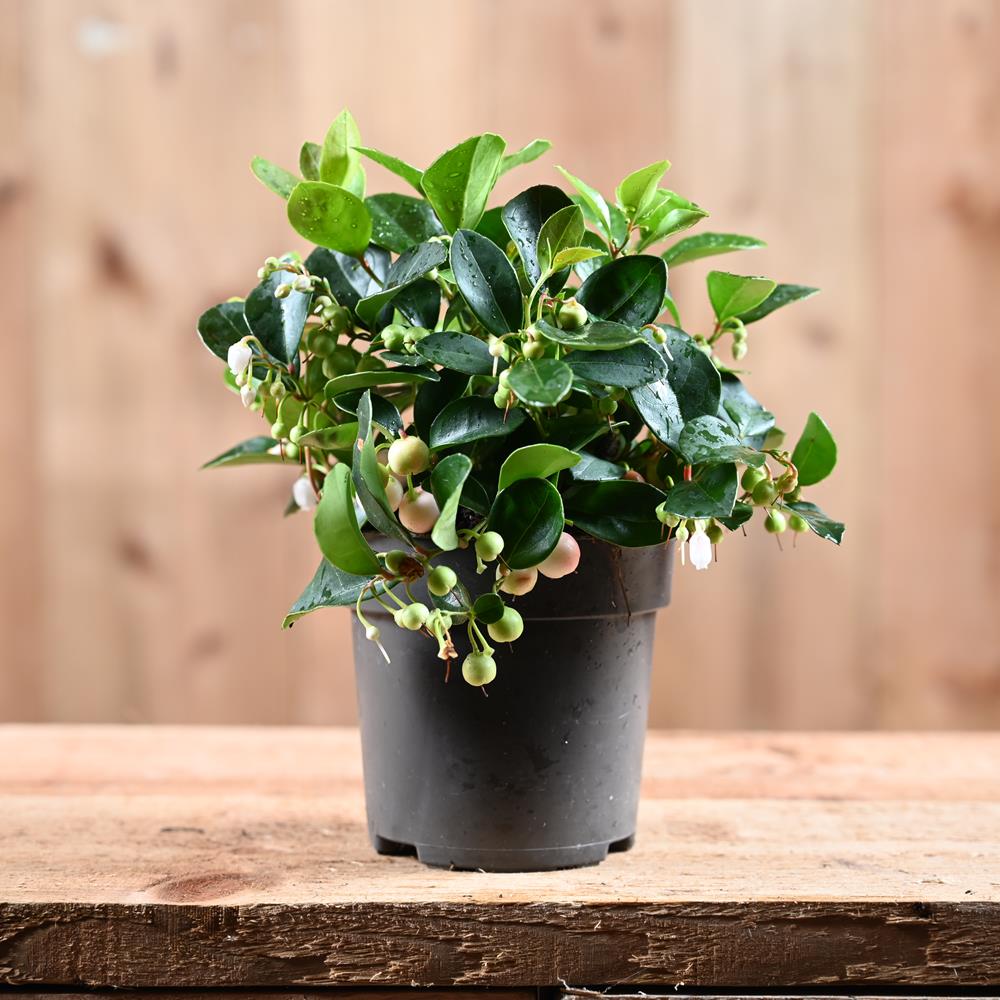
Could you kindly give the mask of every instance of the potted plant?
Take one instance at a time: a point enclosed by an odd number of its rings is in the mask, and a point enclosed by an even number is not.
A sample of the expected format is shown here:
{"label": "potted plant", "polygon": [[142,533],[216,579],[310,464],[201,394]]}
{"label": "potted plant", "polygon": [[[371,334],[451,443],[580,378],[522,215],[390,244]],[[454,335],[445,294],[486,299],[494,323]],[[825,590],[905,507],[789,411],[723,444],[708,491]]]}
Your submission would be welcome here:
{"label": "potted plant", "polygon": [[[823,421],[814,413],[791,450],[771,413],[749,394],[735,365],[746,357],[751,327],[777,309],[816,290],[715,269],[706,280],[715,323],[699,333],[687,332],[668,288],[668,270],[699,258],[762,246],[760,240],[721,232],[676,238],[708,213],[660,184],[670,164],[660,161],[624,177],[611,201],[561,167],[562,186],[536,184],[500,206],[488,204],[498,177],[546,151],[540,139],[511,154],[497,134],[476,135],[442,154],[425,171],[361,143],[356,123],[345,110],[320,143],[302,146],[298,176],[258,157],[251,168],[264,185],[286,200],[287,219],[308,248],[266,260],[249,295],[212,307],[197,322],[203,344],[226,363],[226,382],[269,427],[207,465],[280,464],[295,470],[287,511],[308,511],[323,560],[285,620],[286,627],[320,607],[352,606],[370,835],[380,853],[414,852],[428,864],[496,870],[537,870],[595,863],[634,838],[655,611],[668,603],[672,553],[703,570],[728,532],[759,526],[776,535],[811,532],[839,544],[844,529],[802,495],[834,468],[837,446]],[[412,191],[365,196],[365,159],[395,173]]]}

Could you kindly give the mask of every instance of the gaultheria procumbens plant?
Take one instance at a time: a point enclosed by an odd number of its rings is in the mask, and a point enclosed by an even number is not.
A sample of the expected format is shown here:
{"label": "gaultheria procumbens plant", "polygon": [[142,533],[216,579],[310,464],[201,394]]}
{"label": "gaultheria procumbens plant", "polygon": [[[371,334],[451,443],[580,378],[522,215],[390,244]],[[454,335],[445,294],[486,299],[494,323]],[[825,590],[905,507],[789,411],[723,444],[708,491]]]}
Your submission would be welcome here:
{"label": "gaultheria procumbens plant", "polygon": [[[321,143],[302,146],[298,176],[258,157],[251,166],[263,184],[284,199],[291,228],[309,245],[302,252],[267,258],[249,295],[212,307],[199,319],[198,332],[208,349],[227,362],[226,380],[270,428],[207,463],[210,467],[272,462],[295,467],[289,510],[309,511],[323,558],[315,576],[284,621],[287,626],[318,607],[354,605],[370,640],[380,635],[363,617],[362,602],[372,598],[394,613],[396,625],[433,636],[445,662],[455,656],[450,630],[464,625],[473,651],[462,664],[469,683],[486,685],[497,673],[491,642],[517,640],[524,624],[509,600],[534,588],[538,574],[557,579],[577,569],[580,533],[622,546],[650,546],[676,539],[682,559],[704,570],[724,536],[759,517],[770,534],[811,532],[839,544],[844,528],[802,495],[834,469],[837,447],[824,421],[814,412],[791,450],[771,413],[748,392],[734,364],[745,360],[751,330],[774,310],[815,293],[813,288],[724,271],[710,271],[706,284],[715,322],[697,334],[686,330],[668,287],[668,270],[700,258],[763,246],[752,237],[713,232],[676,238],[708,213],[662,184],[667,160],[640,169],[620,181],[613,202],[562,167],[554,177],[564,184],[532,186],[502,205],[489,206],[498,177],[547,151],[543,139],[508,154],[503,138],[489,133],[468,138],[421,170],[396,157],[362,145],[357,125],[345,110]],[[483,583],[471,593],[439,555],[473,545]],[[406,192],[365,196],[365,159],[378,163],[405,181]],[[431,607],[411,597],[411,584],[425,576]],[[394,541],[391,551],[377,553],[368,540],[378,534]]]}

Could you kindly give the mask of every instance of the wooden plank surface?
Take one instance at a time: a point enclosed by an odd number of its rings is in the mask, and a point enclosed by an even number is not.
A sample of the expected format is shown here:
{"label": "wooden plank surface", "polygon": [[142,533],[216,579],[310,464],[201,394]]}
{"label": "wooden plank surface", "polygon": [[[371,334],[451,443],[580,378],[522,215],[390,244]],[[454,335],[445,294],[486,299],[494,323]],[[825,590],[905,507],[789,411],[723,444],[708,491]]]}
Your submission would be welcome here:
{"label": "wooden plank surface", "polygon": [[637,847],[597,867],[567,872],[506,875],[436,871],[407,858],[377,858],[366,840],[357,737],[353,730],[12,726],[0,728],[0,981],[125,987],[362,985],[481,986],[664,984],[765,988],[791,984],[977,984],[1000,978],[1000,854],[1000,735],[931,736],[762,734],[650,736]]}

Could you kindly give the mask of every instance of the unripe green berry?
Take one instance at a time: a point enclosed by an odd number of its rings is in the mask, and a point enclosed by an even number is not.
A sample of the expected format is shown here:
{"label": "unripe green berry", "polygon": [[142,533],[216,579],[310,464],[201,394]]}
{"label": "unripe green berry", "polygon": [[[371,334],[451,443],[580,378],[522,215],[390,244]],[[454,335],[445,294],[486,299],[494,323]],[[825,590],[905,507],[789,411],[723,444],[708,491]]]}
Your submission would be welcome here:
{"label": "unripe green berry", "polygon": [[420,341],[429,336],[429,331],[422,327],[411,327],[406,329],[404,336],[404,342],[407,344],[415,344]]}
{"label": "unripe green berry", "polygon": [[477,555],[485,562],[491,561],[497,558],[503,550],[504,544],[504,539],[498,532],[492,531],[487,531],[478,537],[476,541],[475,547]]}
{"label": "unripe green berry", "polygon": [[530,340],[523,344],[522,352],[525,358],[530,360],[537,359],[543,356],[545,351],[545,347],[540,341]]}
{"label": "unripe green berry", "polygon": [[589,315],[585,307],[574,298],[565,301],[559,309],[556,318],[557,324],[562,330],[573,331],[582,328],[588,321]]}
{"label": "unripe green berry", "polygon": [[392,575],[398,575],[402,570],[410,558],[406,551],[395,549],[397,550],[391,550],[385,554],[385,562],[386,568]]}
{"label": "unripe green berry", "polygon": [[431,594],[442,597],[450,593],[457,583],[457,576],[451,568],[446,566],[437,566],[429,574],[427,580],[427,587]]}
{"label": "unripe green berry", "polygon": [[310,277],[306,275],[299,275],[294,279],[293,284],[294,290],[305,293],[310,292],[312,288],[312,282]]}
{"label": "unripe green berry", "polygon": [[755,504],[759,506],[766,506],[774,502],[778,494],[778,489],[772,481],[765,479],[758,483],[751,492],[752,499]]}
{"label": "unripe green berry", "polygon": [[272,398],[280,401],[286,394],[287,390],[280,378],[279,377],[271,386],[269,391]]}
{"label": "unripe green berry", "polygon": [[770,533],[779,534],[785,531],[787,527],[787,521],[784,514],[777,510],[772,509],[767,512],[765,520],[765,529]]}
{"label": "unripe green berry", "polygon": [[344,333],[351,329],[352,325],[352,318],[350,310],[342,306],[335,306],[324,309],[323,318],[334,334],[337,335]]}
{"label": "unripe green berry", "polygon": [[419,603],[414,603],[400,610],[400,620],[402,627],[412,631],[417,631],[423,627],[429,615],[429,610],[426,605]]}
{"label": "unripe green berry", "polygon": [[317,331],[310,339],[309,346],[312,351],[317,357],[324,358],[329,356],[336,350],[337,344],[336,338],[322,331]]}
{"label": "unripe green berry", "polygon": [[748,466],[741,477],[741,485],[745,491],[751,492],[761,482],[767,478],[767,472],[765,468],[759,468]]}
{"label": "unripe green berry", "polygon": [[464,660],[462,666],[462,674],[465,681],[471,685],[479,687],[486,685],[493,681],[497,672],[495,660],[488,653],[471,653]]}
{"label": "unripe green berry", "polygon": [[613,415],[618,409],[618,404],[617,400],[607,397],[603,397],[598,402],[598,407],[599,411],[602,415],[609,416]]}
{"label": "unripe green berry", "polygon": [[676,515],[665,510],[665,501],[655,508],[655,513],[657,518],[660,522],[668,527],[673,528],[677,526],[680,522],[680,518]]}
{"label": "unripe green berry", "polygon": [[300,452],[299,445],[289,441],[283,444],[282,450],[285,457],[292,460],[298,459]]}
{"label": "unripe green berry", "polygon": [[676,529],[675,534],[675,538],[682,543],[688,540],[690,533],[686,523],[680,523]]}
{"label": "unripe green berry", "polygon": [[509,388],[510,369],[505,369],[499,373],[498,380],[498,384],[500,388],[507,389]]}
{"label": "unripe green berry", "polygon": [[290,429],[288,437],[290,441],[295,444],[297,444],[305,433],[307,433],[307,428],[300,424],[297,424]]}
{"label": "unripe green berry", "polygon": [[331,379],[337,377],[340,373],[335,357],[331,357],[322,358],[322,371],[326,378]]}
{"label": "unripe green berry", "polygon": [[393,442],[388,451],[387,463],[391,471],[399,475],[411,475],[421,473],[429,467],[429,447],[418,437],[411,435],[406,437],[402,437]]}
{"label": "unripe green berry", "polygon": [[392,324],[383,329],[380,336],[386,348],[391,351],[399,351],[404,347],[406,328],[399,324]]}
{"label": "unripe green berry", "polygon": [[270,430],[272,437],[279,440],[285,437],[288,432],[287,426],[280,420],[276,420],[271,426]]}
{"label": "unripe green berry", "polygon": [[800,515],[796,513],[790,515],[788,521],[788,525],[793,532],[800,533],[806,532],[810,529],[807,521]]}
{"label": "unripe green berry", "polygon": [[654,327],[651,333],[652,339],[658,344],[664,344],[667,342],[668,338],[667,332],[658,327]]}
{"label": "unripe green berry", "polygon": [[498,388],[493,397],[493,402],[497,409],[506,409],[511,398],[511,393],[509,389],[502,388]]}
{"label": "unripe green berry", "polygon": [[507,351],[503,341],[496,337],[491,335],[489,342],[488,350],[490,355],[495,358],[506,358]]}
{"label": "unripe green berry", "polygon": [[524,628],[523,620],[520,614],[513,608],[507,607],[499,621],[487,625],[488,634],[496,642],[512,642],[516,640],[522,635]]}
{"label": "unripe green berry", "polygon": [[719,544],[722,540],[724,536],[724,529],[718,524],[713,522],[705,529],[710,542],[714,545]]}

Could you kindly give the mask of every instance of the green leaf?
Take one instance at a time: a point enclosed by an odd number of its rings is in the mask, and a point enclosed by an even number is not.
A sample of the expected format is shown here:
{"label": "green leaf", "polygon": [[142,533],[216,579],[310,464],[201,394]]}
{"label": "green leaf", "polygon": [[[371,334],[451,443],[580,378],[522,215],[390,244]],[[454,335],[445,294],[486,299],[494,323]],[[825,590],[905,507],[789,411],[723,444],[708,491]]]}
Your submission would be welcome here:
{"label": "green leaf", "polygon": [[413,420],[419,434],[425,441],[429,440],[431,423],[447,404],[465,395],[470,381],[469,376],[443,368],[437,381],[428,381],[418,387],[413,409]]}
{"label": "green leaf", "polygon": [[633,390],[631,396],[633,404],[654,435],[670,448],[676,448],[682,428],[686,422],[700,416],[717,413],[721,396],[721,383],[719,374],[709,358],[699,350],[691,337],[676,327],[662,326],[668,338],[665,345],[657,345],[668,367],[665,379]]}
{"label": "green leaf", "polygon": [[620,480],[626,471],[624,466],[597,457],[585,451],[579,454],[580,462],[569,470],[571,478],[578,481],[597,481]]}
{"label": "green leaf", "polygon": [[433,449],[441,449],[482,439],[506,436],[516,430],[527,417],[523,410],[513,409],[506,415],[494,405],[493,400],[480,397],[462,397],[446,405],[434,419],[430,427],[429,446]]}
{"label": "green leaf", "polygon": [[[371,420],[386,430],[389,436],[399,435],[403,428],[403,421],[398,409],[390,400],[376,394],[370,397],[371,403]],[[357,415],[363,396],[368,392],[356,389],[336,396],[332,401],[339,410],[348,414]],[[313,432],[300,438],[300,443],[305,441]],[[338,427],[351,426],[352,425],[338,425]]]}
{"label": "green leaf", "polygon": [[757,306],[741,313],[739,318],[746,324],[757,322],[777,309],[796,301],[810,297],[819,292],[819,288],[790,284],[778,284],[767,298]]}
{"label": "green leaf", "polygon": [[503,250],[511,240],[502,219],[503,206],[496,206],[487,210],[474,231],[489,239]]}
{"label": "green leaf", "polygon": [[564,330],[541,319],[536,325],[536,329],[549,341],[584,351],[603,351],[619,349],[646,340],[641,332],[622,324],[600,320],[592,322],[578,330]]}
{"label": "green leaf", "polygon": [[720,323],[749,310],[758,305],[768,297],[776,287],[776,283],[763,277],[745,276],[719,271],[710,271],[707,277],[708,295],[717,319]]}
{"label": "green leaf", "polygon": [[837,457],[837,446],[831,432],[820,416],[812,411],[792,454],[792,461],[798,472],[798,480],[801,486],[809,486],[819,482],[828,476],[836,465]]}
{"label": "green leaf", "polygon": [[305,266],[310,273],[326,279],[338,303],[354,312],[359,302],[382,287],[391,262],[390,254],[382,248],[370,246],[363,256],[369,268],[376,276],[377,281],[366,270],[358,258],[321,247],[314,249],[306,259]]}
{"label": "green leaf", "polygon": [[523,300],[515,271],[503,251],[487,238],[468,229],[459,229],[453,238],[450,255],[451,267],[459,290],[475,316],[489,332],[499,335],[520,329],[523,317]]}
{"label": "green leaf", "polygon": [[766,243],[756,238],[734,234],[716,233],[704,233],[685,238],[677,242],[661,254],[665,262],[671,267],[706,257],[742,250],[747,250],[765,247]]}
{"label": "green leaf", "polygon": [[579,262],[575,267],[575,272],[582,281],[586,281],[593,273],[612,260],[607,246],[598,234],[588,230],[584,235],[583,245],[595,251],[596,256],[587,260]]}
{"label": "green leaf", "polygon": [[432,329],[437,325],[440,314],[441,291],[436,282],[428,278],[421,278],[399,291],[393,300],[393,307],[412,325]]}
{"label": "green leaf", "polygon": [[722,392],[718,414],[723,419],[730,423],[742,443],[757,449],[762,448],[768,431],[775,425],[774,415],[765,409],[745,388],[738,377],[730,373],[724,373],[721,382]]}
{"label": "green leaf", "polygon": [[244,318],[244,300],[233,300],[211,307],[200,316],[197,323],[197,331],[201,340],[208,350],[223,360],[227,360],[228,350],[231,345],[239,341],[250,333]]}
{"label": "green leaf", "polygon": [[276,298],[275,291],[280,285],[291,282],[293,276],[284,271],[275,271],[249,294],[244,305],[245,322],[270,355],[288,365],[298,354],[299,346],[309,312],[312,293],[293,291],[283,299]]}
{"label": "green leaf", "polygon": [[372,422],[372,409],[370,391],[365,391],[358,404],[358,437],[351,467],[351,477],[358,498],[372,527],[383,535],[396,538],[409,545],[413,544],[412,536],[398,521],[389,503],[382,477],[384,470],[380,468],[374,446]]}
{"label": "green leaf", "polygon": [[552,271],[557,273],[565,268],[597,258],[601,258],[605,255],[599,250],[582,246],[561,249],[556,255],[551,265]]}
{"label": "green leaf", "polygon": [[736,434],[725,422],[714,416],[705,415],[695,418],[684,425],[679,437],[678,450],[687,463],[695,465],[714,465],[737,462],[756,467],[762,466],[767,461],[763,454],[742,444]]}
{"label": "green leaf", "polygon": [[299,182],[299,178],[283,168],[259,156],[255,156],[250,163],[252,171],[265,187],[287,200],[294,188]]}
{"label": "green leaf", "polygon": [[558,542],[564,527],[563,501],[557,489],[545,479],[530,478],[516,481],[498,494],[491,509],[487,526],[489,530],[499,532],[504,539],[503,560],[511,569],[527,569],[538,565],[552,552]]}
{"label": "green leaf", "polygon": [[318,429],[309,432],[300,437],[300,446],[326,451],[346,453],[347,457],[351,458],[358,436],[358,424],[354,421]]}
{"label": "green leaf", "polygon": [[441,365],[449,369],[471,375],[488,375],[492,373],[494,361],[485,342],[471,335],[455,332],[440,332],[431,334],[416,344],[416,348],[420,355],[432,363]]}
{"label": "green leaf", "polygon": [[505,145],[504,139],[494,134],[487,133],[466,140],[443,154],[422,174],[421,187],[446,229],[453,233],[462,228],[474,230],[485,210],[488,198],[498,178]]}
{"label": "green leaf", "polygon": [[498,489],[502,490],[518,480],[532,478],[546,479],[563,470],[575,466],[580,460],[580,456],[572,451],[562,446],[544,443],[538,443],[515,449],[504,461],[499,474]]}
{"label": "green leaf", "polygon": [[813,503],[802,501],[779,505],[785,510],[799,514],[807,523],[812,531],[821,537],[840,545],[845,529],[845,525],[830,518]]}
{"label": "green leaf", "polygon": [[423,192],[421,184],[423,175],[422,171],[403,160],[370,147],[356,146],[356,151],[384,167],[407,182],[422,196]]}
{"label": "green leaf", "polygon": [[326,478],[321,498],[315,512],[314,531],[320,550],[326,559],[344,571],[352,574],[373,576],[381,573],[381,567],[374,553],[364,538],[358,523],[353,501],[354,492],[349,469],[345,463],[336,463]]}
{"label": "green leaf", "polygon": [[346,572],[323,559],[312,580],[289,611],[282,624],[282,628],[290,628],[298,619],[320,608],[353,606],[367,588],[370,594],[383,594],[398,582],[389,583],[383,579],[379,579],[373,588],[368,588],[372,582],[371,575],[355,575]]}
{"label": "green leaf", "polygon": [[492,624],[499,621],[503,616],[506,606],[503,600],[495,593],[484,593],[477,598],[473,605],[473,614],[478,621],[484,624]]}
{"label": "green leaf", "polygon": [[508,386],[519,399],[533,407],[554,406],[569,394],[573,379],[572,369],[563,361],[545,358],[536,360],[522,360],[513,366],[508,377]]}
{"label": "green leaf", "polygon": [[667,374],[667,366],[660,354],[645,343],[638,343],[612,351],[575,352],[565,360],[576,376],[598,384],[632,389],[661,379]]}
{"label": "green leaf", "polygon": [[501,216],[507,232],[517,247],[525,273],[531,285],[537,283],[542,273],[538,258],[538,241],[541,230],[546,221],[557,213],[573,204],[565,193],[560,188],[550,185],[534,185],[506,203],[501,210]]}
{"label": "green leaf", "polygon": [[538,235],[537,247],[538,265],[542,275],[556,270],[555,263],[557,256],[562,252],[572,248],[578,248],[583,238],[585,229],[582,210],[576,205],[571,204],[550,216],[542,225]]}
{"label": "green leaf", "polygon": [[640,327],[654,321],[661,311],[667,287],[667,267],[659,257],[648,255],[633,255],[618,258],[598,269],[585,280],[576,297],[596,317],[634,327]]}
{"label": "green leaf", "polygon": [[669,160],[662,160],[629,174],[616,188],[616,200],[630,222],[642,217],[652,203],[660,181],[670,166]]}
{"label": "green leaf", "polygon": [[655,509],[664,499],[664,494],[650,484],[627,480],[611,481],[585,481],[577,483],[565,494],[566,515],[576,527],[599,539],[624,547],[640,547],[657,544],[665,539],[664,527],[657,519]]}
{"label": "green leaf", "polygon": [[380,311],[386,305],[401,291],[447,261],[447,251],[443,243],[435,241],[422,243],[412,247],[399,256],[388,269],[382,289],[367,296],[358,303],[356,311],[360,319],[370,327],[374,325]]}
{"label": "green leaf", "polygon": [[502,158],[499,174],[501,176],[513,168],[529,163],[537,159],[551,148],[551,141],[543,139],[535,139],[516,152],[506,155]]}
{"label": "green leaf", "polygon": [[440,509],[440,513],[431,534],[432,541],[442,550],[449,551],[458,548],[459,540],[456,532],[455,523],[463,486],[472,468],[472,461],[465,454],[452,454],[439,462],[435,467],[431,476],[430,484],[431,490]]}
{"label": "green leaf", "polygon": [[720,518],[729,517],[733,511],[738,491],[738,478],[736,464],[722,464],[701,469],[693,480],[678,483],[667,493],[665,510],[682,517],[701,518],[716,517]]}
{"label": "green leaf", "polygon": [[637,248],[639,252],[675,233],[691,227],[709,214],[694,203],[671,191],[661,190],[655,193],[652,203],[645,216],[639,220],[641,239]]}
{"label": "green leaf", "polygon": [[577,191],[585,204],[590,210],[607,235],[611,237],[612,229],[610,212],[606,201],[598,191],[560,166],[556,168]]}
{"label": "green leaf", "polygon": [[271,451],[280,444],[276,439],[264,436],[258,436],[244,441],[205,463],[202,467],[204,469],[253,464],[281,463],[286,461],[281,454]]}
{"label": "green leaf", "polygon": [[732,531],[736,530],[751,519],[755,508],[749,504],[737,501],[730,516],[718,519],[725,527]]}
{"label": "green leaf", "polygon": [[377,194],[364,199],[372,221],[372,242],[396,253],[401,254],[412,247],[444,232],[430,205],[423,199],[397,194]]}
{"label": "green leaf", "polygon": [[300,148],[299,161],[300,174],[304,180],[320,180],[320,163],[322,152],[322,147],[316,143],[307,140]]}
{"label": "green leaf", "polygon": [[432,369],[426,367],[416,368],[398,368],[354,372],[333,378],[326,383],[325,390],[326,398],[332,399],[346,392],[378,386],[408,384],[430,381],[437,381],[439,377]]}
{"label": "green leaf", "polygon": [[365,186],[365,176],[356,147],[360,145],[360,134],[357,124],[348,110],[344,109],[329,127],[322,146],[319,164],[319,173],[321,181],[344,188],[359,198],[363,197]]}
{"label": "green leaf", "polygon": [[361,199],[344,188],[320,181],[301,181],[293,190],[288,200],[287,213],[290,224],[302,236],[311,242],[353,256],[360,256],[366,249],[370,241],[372,229],[371,218]]}

